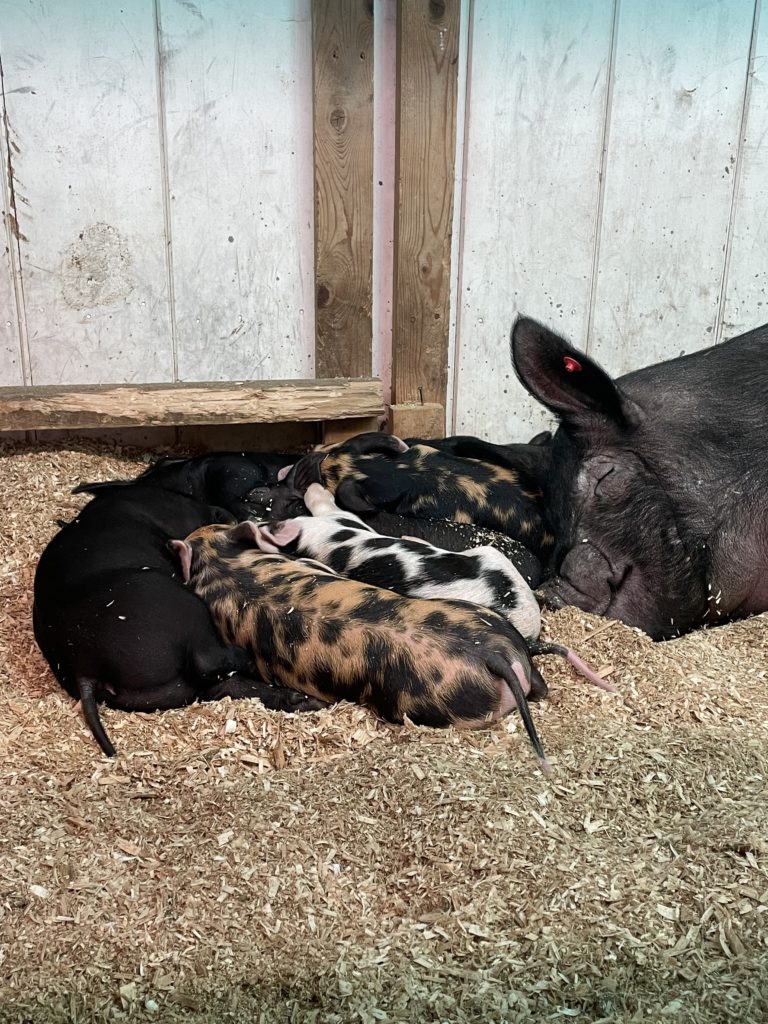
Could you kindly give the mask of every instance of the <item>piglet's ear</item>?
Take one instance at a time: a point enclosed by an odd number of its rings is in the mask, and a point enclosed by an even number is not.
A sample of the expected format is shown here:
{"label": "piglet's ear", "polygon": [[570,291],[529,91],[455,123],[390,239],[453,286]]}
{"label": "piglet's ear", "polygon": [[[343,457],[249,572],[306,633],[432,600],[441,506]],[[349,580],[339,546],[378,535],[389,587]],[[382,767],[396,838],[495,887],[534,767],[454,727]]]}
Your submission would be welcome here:
{"label": "piglet's ear", "polygon": [[184,582],[188,584],[191,573],[191,566],[192,548],[190,544],[183,540],[173,539],[168,541],[167,548],[178,557],[181,565]]}
{"label": "piglet's ear", "polygon": [[259,534],[258,547],[263,551],[276,554],[280,549],[299,537],[301,530],[300,524],[294,520],[287,520],[271,527],[259,526]]}
{"label": "piglet's ear", "polygon": [[228,537],[233,541],[248,546],[258,546],[259,534],[259,528],[257,524],[249,520],[246,520],[237,524],[232,530],[228,531]]}
{"label": "piglet's ear", "polygon": [[347,477],[338,484],[335,494],[335,499],[338,506],[352,512],[361,513],[375,511],[377,507],[367,498],[358,481]]}
{"label": "piglet's ear", "polygon": [[512,329],[511,352],[514,368],[521,382],[530,394],[572,426],[588,420],[595,414],[605,417],[622,430],[631,430],[643,420],[643,414],[639,407],[626,396],[602,367],[548,328],[532,319],[518,318]]}

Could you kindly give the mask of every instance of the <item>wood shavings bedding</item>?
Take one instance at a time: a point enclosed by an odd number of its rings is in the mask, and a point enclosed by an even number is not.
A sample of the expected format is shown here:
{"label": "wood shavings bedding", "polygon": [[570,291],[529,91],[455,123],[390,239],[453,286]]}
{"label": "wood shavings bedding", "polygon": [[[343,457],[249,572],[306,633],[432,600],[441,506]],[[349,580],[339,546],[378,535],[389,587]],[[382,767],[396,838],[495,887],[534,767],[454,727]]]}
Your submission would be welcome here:
{"label": "wood shavings bedding", "polygon": [[615,697],[585,684],[558,658],[541,659],[551,698],[532,709],[555,772],[550,781],[539,775],[517,716],[478,734],[389,727],[362,709],[344,704],[313,716],[267,713],[257,703],[228,701],[154,715],[102,712],[121,755],[113,762],[101,756],[72,702],[60,691],[33,642],[30,595],[36,558],[50,537],[84,502],[68,492],[75,481],[138,473],[142,455],[105,446],[6,445],[0,449],[3,530],[0,544],[0,1021],[315,1021],[590,1021],[756,1022],[768,1019],[768,615],[656,645],[635,630],[569,609],[545,616],[547,637],[573,646],[620,689]]}

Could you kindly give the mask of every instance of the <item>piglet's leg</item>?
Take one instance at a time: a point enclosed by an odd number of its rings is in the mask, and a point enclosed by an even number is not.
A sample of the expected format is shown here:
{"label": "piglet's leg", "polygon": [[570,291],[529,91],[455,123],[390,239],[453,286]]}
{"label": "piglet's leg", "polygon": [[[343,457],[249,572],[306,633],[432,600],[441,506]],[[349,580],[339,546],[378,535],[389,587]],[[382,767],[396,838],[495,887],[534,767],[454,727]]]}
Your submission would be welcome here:
{"label": "piglet's leg", "polygon": [[330,491],[321,484],[317,483],[310,483],[304,495],[304,503],[314,517],[341,517],[345,520],[358,523],[361,529],[372,532],[370,527],[354,513],[340,509]]}
{"label": "piglet's leg", "polygon": [[595,685],[607,692],[616,693],[617,689],[613,684],[603,679],[571,649],[561,645],[539,642],[529,644],[529,649],[532,655],[554,654],[566,658],[577,671]]}
{"label": "piglet's leg", "polygon": [[228,696],[234,699],[259,699],[266,709],[290,712],[305,712],[321,710],[326,704],[301,692],[285,687],[271,684],[238,675],[234,675],[217,683],[204,692],[201,699],[205,701],[217,700]]}

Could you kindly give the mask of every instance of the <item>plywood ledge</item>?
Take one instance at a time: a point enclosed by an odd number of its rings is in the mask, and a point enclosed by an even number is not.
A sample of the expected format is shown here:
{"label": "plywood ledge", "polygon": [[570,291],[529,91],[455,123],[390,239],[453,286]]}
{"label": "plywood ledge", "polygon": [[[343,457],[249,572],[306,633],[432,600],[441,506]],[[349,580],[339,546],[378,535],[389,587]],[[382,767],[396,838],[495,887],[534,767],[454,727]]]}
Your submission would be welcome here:
{"label": "plywood ledge", "polygon": [[221,382],[134,385],[44,386],[21,388],[0,388],[0,430],[33,430],[107,427],[153,426],[324,421],[378,416],[384,411],[382,382],[377,378],[352,379],[339,378],[312,380]]}

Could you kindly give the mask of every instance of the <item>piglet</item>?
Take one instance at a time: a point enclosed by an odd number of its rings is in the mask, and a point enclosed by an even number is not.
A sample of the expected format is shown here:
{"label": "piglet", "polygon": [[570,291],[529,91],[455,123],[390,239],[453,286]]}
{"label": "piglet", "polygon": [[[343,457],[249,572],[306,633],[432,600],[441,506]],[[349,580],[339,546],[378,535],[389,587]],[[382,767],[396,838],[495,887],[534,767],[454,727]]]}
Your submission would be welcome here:
{"label": "piglet", "polygon": [[319,705],[255,675],[251,659],[243,648],[222,644],[205,605],[181,583],[177,564],[166,549],[167,538],[211,522],[232,520],[226,512],[162,488],[138,483],[130,486],[103,488],[75,519],[56,534],[42,553],[35,573],[33,618],[35,638],[57,679],[70,695],[80,700],[87,724],[105,754],[115,756],[115,749],[100,720],[98,702],[127,711],[154,711],[222,697],[258,697],[270,709],[315,710]]}
{"label": "piglet", "polygon": [[543,770],[549,769],[525,698],[538,699],[546,695],[546,684],[532,663],[524,639],[501,614],[460,602],[409,598],[356,581],[341,578],[324,566],[260,551],[261,531],[255,523],[245,522],[233,528],[214,524],[195,531],[185,539],[168,542],[179,558],[190,590],[204,599],[223,638],[250,650],[260,674],[325,701],[349,700],[369,706],[390,722],[402,723],[406,715],[417,724],[439,727],[475,728],[497,720],[517,706]]}
{"label": "piglet", "polygon": [[480,547],[462,552],[445,551],[419,539],[409,537],[397,538],[380,536],[356,515],[338,508],[331,493],[320,484],[312,483],[304,494],[304,503],[312,514],[291,519],[260,529],[258,543],[261,550],[273,553],[280,551],[316,559],[349,578],[412,597],[458,600],[493,608],[508,619],[527,641],[536,640],[541,624],[538,604],[530,588],[513,564],[493,547]]}
{"label": "piglet", "polygon": [[[539,465],[544,447],[536,445],[505,446],[505,465],[493,464],[441,451],[427,445],[416,445],[402,450],[403,441],[391,435],[361,435],[322,451],[314,451],[302,457],[293,467],[280,470],[278,476],[291,488],[303,492],[313,482],[321,483],[333,492],[340,507],[364,515],[378,511],[432,519],[447,519],[500,532],[521,542],[540,559],[552,547],[554,539],[542,514],[540,488],[530,483],[528,469],[531,464]],[[512,468],[515,449],[519,449],[516,468]]]}

